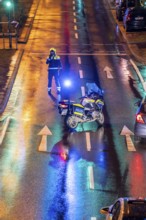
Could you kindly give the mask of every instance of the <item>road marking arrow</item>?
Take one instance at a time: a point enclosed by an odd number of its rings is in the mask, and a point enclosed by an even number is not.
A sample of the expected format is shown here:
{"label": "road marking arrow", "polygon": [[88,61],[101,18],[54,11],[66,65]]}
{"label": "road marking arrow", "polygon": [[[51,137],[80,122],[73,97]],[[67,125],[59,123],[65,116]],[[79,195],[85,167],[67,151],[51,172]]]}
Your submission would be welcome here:
{"label": "road marking arrow", "polygon": [[38,152],[39,151],[47,152],[47,137],[48,135],[52,135],[51,131],[49,130],[47,126],[43,126],[45,127],[38,133],[38,135],[42,135],[42,138],[40,144],[38,148]]}
{"label": "road marking arrow", "polygon": [[130,135],[134,135],[132,131],[130,130],[124,125],[124,126],[120,134],[121,135],[125,136],[126,138],[126,140],[128,151],[136,151],[136,149],[134,145],[130,136]]}
{"label": "road marking arrow", "polygon": [[107,65],[104,69],[104,73],[105,71],[107,75],[107,78],[112,79],[113,79],[112,73],[111,75],[112,69],[109,67]]}

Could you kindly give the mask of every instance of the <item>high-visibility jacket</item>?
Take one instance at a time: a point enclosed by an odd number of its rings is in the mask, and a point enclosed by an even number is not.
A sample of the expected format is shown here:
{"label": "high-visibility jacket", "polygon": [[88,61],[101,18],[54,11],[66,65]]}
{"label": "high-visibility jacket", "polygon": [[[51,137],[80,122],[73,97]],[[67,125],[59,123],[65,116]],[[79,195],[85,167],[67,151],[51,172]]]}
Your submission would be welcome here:
{"label": "high-visibility jacket", "polygon": [[61,69],[62,67],[61,61],[59,56],[56,55],[54,56],[51,57],[50,55],[47,59],[46,62],[47,65],[48,63],[48,70],[55,69]]}

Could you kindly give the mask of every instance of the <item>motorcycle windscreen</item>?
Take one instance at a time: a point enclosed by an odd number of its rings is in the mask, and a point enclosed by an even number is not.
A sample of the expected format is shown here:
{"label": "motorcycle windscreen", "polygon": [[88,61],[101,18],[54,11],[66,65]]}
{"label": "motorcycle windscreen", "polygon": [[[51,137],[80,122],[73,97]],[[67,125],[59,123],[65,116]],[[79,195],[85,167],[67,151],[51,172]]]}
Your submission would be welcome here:
{"label": "motorcycle windscreen", "polygon": [[102,90],[94,83],[86,83],[87,91],[87,93],[88,95],[94,92],[100,95],[102,95]]}

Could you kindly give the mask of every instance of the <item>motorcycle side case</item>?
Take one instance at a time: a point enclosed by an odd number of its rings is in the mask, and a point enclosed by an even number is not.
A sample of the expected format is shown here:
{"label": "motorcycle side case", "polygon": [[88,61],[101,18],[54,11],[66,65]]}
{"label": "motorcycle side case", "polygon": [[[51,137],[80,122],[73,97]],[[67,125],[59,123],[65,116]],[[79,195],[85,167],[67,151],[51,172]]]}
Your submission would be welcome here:
{"label": "motorcycle side case", "polygon": [[60,102],[58,106],[59,114],[64,115],[66,115],[68,110],[68,105],[63,102]]}
{"label": "motorcycle side case", "polygon": [[68,109],[69,109],[69,105],[70,105],[75,101],[64,100],[62,101],[60,101],[58,105],[59,114],[63,115],[67,115]]}

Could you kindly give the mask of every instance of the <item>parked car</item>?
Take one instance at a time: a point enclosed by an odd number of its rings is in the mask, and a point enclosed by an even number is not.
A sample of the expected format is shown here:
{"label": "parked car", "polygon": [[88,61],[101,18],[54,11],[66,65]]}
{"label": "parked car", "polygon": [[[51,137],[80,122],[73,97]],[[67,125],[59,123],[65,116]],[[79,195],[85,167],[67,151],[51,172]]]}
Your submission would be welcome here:
{"label": "parked car", "polygon": [[139,199],[135,198],[125,197],[124,198],[120,198],[115,201],[115,203],[107,207],[102,208],[100,211],[101,214],[105,214],[106,216],[106,220],[146,220],[146,199],[138,198]]}
{"label": "parked car", "polygon": [[142,7],[135,7],[133,8],[127,8],[124,15],[123,20],[123,24],[126,31],[126,32],[132,30],[136,30],[145,29],[146,27],[146,8]]}
{"label": "parked car", "polygon": [[140,142],[141,138],[146,138],[146,97],[144,97],[142,101],[138,103],[135,104],[138,105],[138,110],[137,110],[135,122],[134,129],[135,140],[139,140]]}
{"label": "parked car", "polygon": [[123,19],[123,17],[127,8],[130,7],[135,7],[136,3],[136,0],[118,0],[120,1],[116,1],[116,19],[117,17],[118,21],[122,21]]}

